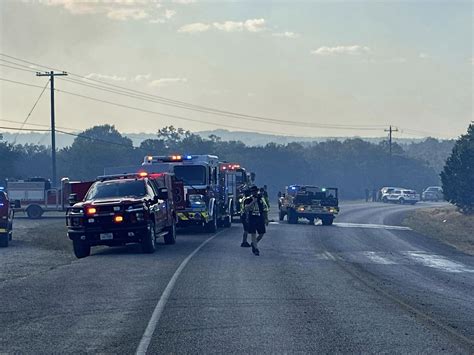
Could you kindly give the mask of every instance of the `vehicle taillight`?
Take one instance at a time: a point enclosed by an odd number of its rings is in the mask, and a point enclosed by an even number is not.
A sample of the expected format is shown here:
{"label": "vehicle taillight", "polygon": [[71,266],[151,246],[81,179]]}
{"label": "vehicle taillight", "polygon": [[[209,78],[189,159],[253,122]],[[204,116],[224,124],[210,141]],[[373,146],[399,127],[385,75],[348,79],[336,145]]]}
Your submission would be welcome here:
{"label": "vehicle taillight", "polygon": [[116,215],[114,218],[114,222],[116,223],[120,223],[123,222],[123,216],[119,215]]}

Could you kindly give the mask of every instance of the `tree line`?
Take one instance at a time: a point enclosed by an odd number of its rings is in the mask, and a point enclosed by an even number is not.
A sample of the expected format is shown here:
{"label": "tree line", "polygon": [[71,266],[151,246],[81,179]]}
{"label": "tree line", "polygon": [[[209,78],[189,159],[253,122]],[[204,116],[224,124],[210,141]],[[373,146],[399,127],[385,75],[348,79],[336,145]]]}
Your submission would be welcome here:
{"label": "tree line", "polygon": [[[71,146],[61,149],[57,153],[58,176],[77,180],[92,179],[102,174],[104,167],[134,165],[140,165],[145,155],[192,154],[216,154],[222,161],[237,162],[256,174],[258,185],[268,184],[270,194],[274,196],[288,184],[311,184],[340,188],[340,198],[349,199],[363,198],[365,189],[378,189],[383,186],[401,186],[415,189],[420,192],[427,186],[440,184],[439,158],[434,162],[424,158],[429,150],[436,151],[436,147],[446,143],[432,139],[420,145],[419,157],[413,145],[410,152],[395,144],[390,157],[388,142],[371,143],[358,138],[351,138],[344,141],[330,140],[313,144],[293,143],[284,144],[270,143],[264,146],[248,146],[242,141],[224,141],[214,135],[205,138],[185,130],[171,126],[162,128],[158,131],[155,139],[147,139],[135,147],[132,140],[124,136],[112,125],[93,126],[78,135]],[[50,177],[51,173],[49,147],[31,144],[17,145],[10,144],[0,139],[0,179],[11,178],[26,178],[36,176]]]}

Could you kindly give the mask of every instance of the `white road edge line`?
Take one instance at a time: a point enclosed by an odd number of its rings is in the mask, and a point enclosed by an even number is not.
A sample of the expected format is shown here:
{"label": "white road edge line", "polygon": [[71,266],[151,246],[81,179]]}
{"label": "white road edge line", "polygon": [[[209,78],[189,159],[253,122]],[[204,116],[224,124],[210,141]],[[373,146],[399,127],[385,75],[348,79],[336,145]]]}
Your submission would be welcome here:
{"label": "white road edge line", "polygon": [[181,273],[188,263],[197,252],[208,243],[216,237],[227,230],[223,230],[213,235],[200,244],[193,252],[186,257],[179,266],[171,278],[161,296],[154,310],[139,344],[135,353],[137,355],[145,355],[147,351],[153,335],[164,309],[170,296]]}

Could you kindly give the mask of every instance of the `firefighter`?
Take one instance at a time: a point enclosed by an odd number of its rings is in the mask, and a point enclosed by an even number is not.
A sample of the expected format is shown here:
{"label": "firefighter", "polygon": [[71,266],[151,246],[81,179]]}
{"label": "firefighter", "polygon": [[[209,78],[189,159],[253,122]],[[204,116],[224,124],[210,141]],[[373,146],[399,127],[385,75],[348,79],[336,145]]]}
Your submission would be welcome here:
{"label": "firefighter", "polygon": [[[251,193],[249,189],[244,190],[244,195],[242,198],[240,202],[241,211],[240,212],[240,216],[241,222],[243,226],[243,239],[241,245],[241,247],[251,247],[247,240],[248,236],[248,214],[245,210],[245,206],[247,199],[251,198]],[[248,200],[247,204],[248,202],[249,204],[250,200]]]}
{"label": "firefighter", "polygon": [[244,204],[245,206],[245,210],[248,214],[248,225],[247,232],[251,234],[252,240],[252,244],[251,244],[253,255],[259,256],[258,242],[261,240],[266,232],[266,227],[265,214],[268,213],[268,207],[263,196],[259,193],[259,189],[255,185],[250,188],[252,196],[246,199]]}

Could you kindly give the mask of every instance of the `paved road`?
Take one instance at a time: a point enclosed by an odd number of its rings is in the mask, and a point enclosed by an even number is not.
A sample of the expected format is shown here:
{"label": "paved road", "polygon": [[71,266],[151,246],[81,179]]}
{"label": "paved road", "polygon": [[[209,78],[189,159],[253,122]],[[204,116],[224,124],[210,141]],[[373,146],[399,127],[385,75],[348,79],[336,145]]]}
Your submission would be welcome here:
{"label": "paved road", "polygon": [[[450,247],[397,226],[404,211],[414,207],[376,204],[352,204],[343,206],[343,212],[333,227],[313,226],[302,223],[296,226],[276,223],[269,226],[269,232],[261,244],[261,257],[256,257],[247,249],[239,247],[241,230],[237,225],[221,232],[211,240],[209,234],[181,234],[175,246],[161,246],[154,255],[144,255],[134,246],[98,250],[93,256],[26,277],[0,282],[0,353],[78,353],[135,353],[140,342],[151,353],[319,353],[323,352],[474,353],[474,259]],[[142,338],[155,309],[156,328],[147,342]],[[205,240],[209,241],[190,259],[186,259]],[[179,268],[183,261],[188,261],[184,268]]]}

